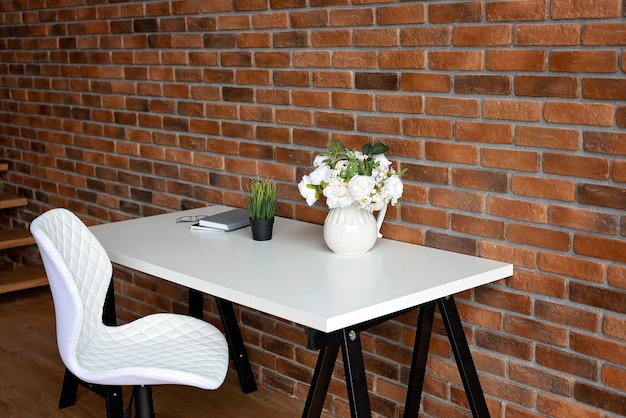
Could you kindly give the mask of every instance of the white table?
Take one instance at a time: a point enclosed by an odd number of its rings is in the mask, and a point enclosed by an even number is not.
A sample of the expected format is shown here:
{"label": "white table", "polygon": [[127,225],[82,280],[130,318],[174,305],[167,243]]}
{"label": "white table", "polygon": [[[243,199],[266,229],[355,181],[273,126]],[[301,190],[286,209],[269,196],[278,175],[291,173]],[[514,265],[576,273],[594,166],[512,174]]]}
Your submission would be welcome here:
{"label": "white table", "polygon": [[256,389],[233,309],[233,304],[238,304],[303,325],[309,337],[309,348],[321,349],[303,417],[319,417],[337,355],[341,348],[345,367],[349,401],[353,417],[371,417],[359,335],[361,331],[409,309],[421,307],[405,416],[417,417],[435,305],[439,305],[474,416],[489,416],[452,294],[511,276],[514,268],[509,264],[381,238],[367,255],[351,257],[337,256],[324,245],[321,226],[284,218],[276,218],[272,241],[253,241],[249,227],[227,233],[189,230],[189,224],[175,222],[178,217],[216,213],[229,209],[223,205],[203,208],[95,226],[90,228],[108,252],[112,262],[188,287],[190,291],[190,310],[201,316],[201,293],[215,295],[244,393]]}

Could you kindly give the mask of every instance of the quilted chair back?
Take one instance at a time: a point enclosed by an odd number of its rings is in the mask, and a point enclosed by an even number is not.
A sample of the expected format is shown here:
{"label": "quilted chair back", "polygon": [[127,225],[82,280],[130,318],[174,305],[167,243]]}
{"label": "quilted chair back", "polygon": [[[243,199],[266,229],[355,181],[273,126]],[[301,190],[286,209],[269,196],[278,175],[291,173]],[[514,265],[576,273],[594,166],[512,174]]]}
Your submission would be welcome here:
{"label": "quilted chair back", "polygon": [[67,368],[73,371],[80,367],[77,363],[76,354],[104,325],[102,321],[102,315],[105,298],[112,275],[112,265],[103,247],[78,217],[66,209],[52,209],[35,219],[31,224],[30,229],[38,246],[47,273],[56,313],[57,339],[60,355]]}

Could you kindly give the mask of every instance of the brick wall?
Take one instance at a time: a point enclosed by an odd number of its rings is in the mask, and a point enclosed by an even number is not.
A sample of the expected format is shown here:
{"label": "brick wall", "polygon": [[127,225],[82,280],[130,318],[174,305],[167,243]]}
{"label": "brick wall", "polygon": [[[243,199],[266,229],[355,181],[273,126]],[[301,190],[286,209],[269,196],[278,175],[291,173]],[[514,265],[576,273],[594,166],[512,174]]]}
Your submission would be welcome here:
{"label": "brick wall", "polygon": [[[0,2],[0,157],[10,162],[13,170],[2,178],[5,189],[17,191],[31,200],[27,210],[5,214],[2,222],[25,223],[49,207],[64,206],[78,212],[87,223],[107,222],[215,203],[242,206],[243,188],[256,175],[276,178],[281,186],[280,215],[321,223],[327,211],[323,206],[307,207],[295,186],[330,138],[339,138],[355,149],[366,141],[381,140],[391,147],[390,157],[405,170],[405,194],[398,208],[389,211],[383,233],[390,238],[515,263],[513,278],[458,295],[460,309],[493,417],[612,417],[626,415],[626,216],[626,58],[626,8],[621,0],[429,1],[358,0],[211,0],[167,1],[32,0]],[[316,355],[303,348],[305,338],[301,328],[246,309],[237,310],[259,382],[304,398]],[[401,416],[417,314],[411,313],[363,335],[372,403],[376,417]],[[462,386],[440,321],[432,343],[422,416],[468,416]],[[118,269],[117,282],[122,320],[157,310],[185,311],[186,290]],[[325,407],[338,416],[349,415],[339,368]],[[215,308],[208,304],[206,317],[215,320]]]}

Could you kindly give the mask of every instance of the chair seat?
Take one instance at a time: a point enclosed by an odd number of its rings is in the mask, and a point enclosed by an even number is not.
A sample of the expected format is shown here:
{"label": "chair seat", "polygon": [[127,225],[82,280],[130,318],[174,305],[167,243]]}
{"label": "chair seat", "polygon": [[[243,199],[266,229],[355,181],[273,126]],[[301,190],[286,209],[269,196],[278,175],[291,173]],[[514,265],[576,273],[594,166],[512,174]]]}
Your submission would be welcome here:
{"label": "chair seat", "polygon": [[161,313],[147,316],[121,326],[105,328],[106,332],[99,332],[85,345],[79,344],[76,351],[77,361],[84,369],[81,373],[84,379],[94,383],[110,385],[150,385],[174,383],[195,386],[207,389],[215,389],[222,383],[228,370],[228,346],[221,332],[211,325],[199,319],[175,314]]}

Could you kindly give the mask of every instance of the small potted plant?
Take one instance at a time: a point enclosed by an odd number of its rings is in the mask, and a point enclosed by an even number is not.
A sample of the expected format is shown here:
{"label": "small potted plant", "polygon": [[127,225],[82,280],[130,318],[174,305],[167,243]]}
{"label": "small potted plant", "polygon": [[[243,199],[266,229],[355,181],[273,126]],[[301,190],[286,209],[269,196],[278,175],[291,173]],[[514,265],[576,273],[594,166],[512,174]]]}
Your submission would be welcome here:
{"label": "small potted plant", "polygon": [[246,199],[246,203],[249,213],[253,239],[259,241],[270,240],[272,236],[275,209],[276,209],[278,198],[278,188],[273,179],[266,178],[264,179],[257,178],[252,180],[249,190],[250,194]]}

